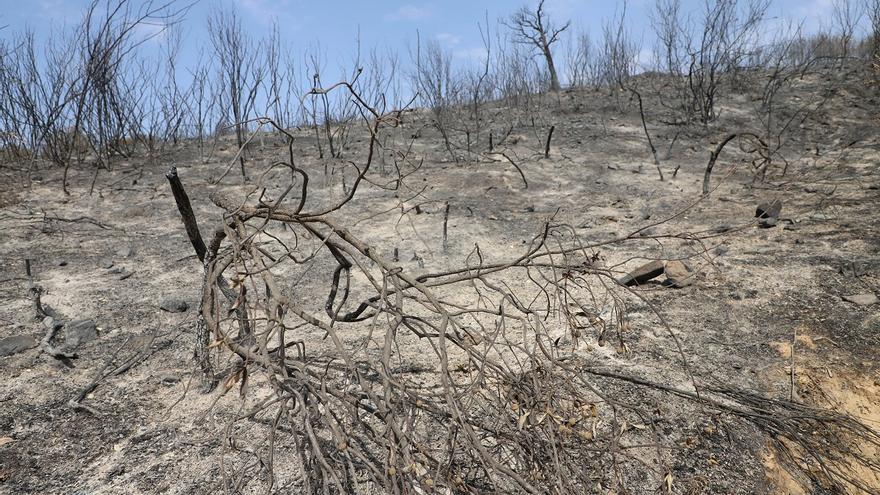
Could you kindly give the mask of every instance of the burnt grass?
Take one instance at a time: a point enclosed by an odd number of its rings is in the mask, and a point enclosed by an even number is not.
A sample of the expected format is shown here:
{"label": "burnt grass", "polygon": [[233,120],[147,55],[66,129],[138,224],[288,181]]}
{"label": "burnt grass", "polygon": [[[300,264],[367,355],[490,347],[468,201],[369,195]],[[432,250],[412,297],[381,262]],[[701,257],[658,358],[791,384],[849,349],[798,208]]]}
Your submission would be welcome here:
{"label": "burnt grass", "polygon": [[[708,126],[675,124],[656,75],[639,79],[648,122],[666,180],[660,182],[643,134],[638,109],[625,92],[581,89],[531,97],[532,110],[499,102],[485,105],[483,128],[501,134],[510,124],[511,134],[501,146],[523,171],[529,188],[508,161],[487,153],[485,131],[468,155],[461,136],[452,132],[460,161],[452,161],[427,109],[407,112],[389,147],[409,145],[425,161],[405,179],[419,196],[366,184],[337,218],[391,258],[395,249],[404,268],[418,272],[462,264],[477,243],[490,260],[517,254],[551,214],[589,241],[610,238],[670,218],[627,241],[600,248],[598,256],[620,275],[647,261],[684,258],[699,273],[691,286],[673,290],[653,281],[634,289],[641,298],[628,301],[629,328],[620,336],[627,349],[619,350],[616,335],[603,347],[590,331],[576,341],[564,336],[561,345],[578,346],[587,361],[631,371],[656,382],[684,384],[679,352],[652,307],[662,315],[681,344],[694,376],[785,400],[790,395],[790,356],[779,351],[796,334],[810,338],[796,353],[796,371],[818,385],[798,395],[800,401],[865,417],[866,411],[846,411],[846,398],[818,392],[829,375],[869,385],[843,390],[879,411],[880,305],[861,306],[842,300],[843,295],[880,293],[880,135],[878,93],[858,71],[807,75],[781,94],[777,107],[793,116],[806,100],[824,100],[781,134],[784,162],[776,159],[765,177],[754,177],[748,145],[729,144],[713,171],[711,195],[698,202],[708,155],[729,132],[761,128],[755,95],[740,88],[725,88],[719,118]],[[228,135],[201,152],[194,141],[181,142],[151,156],[116,157],[91,185],[95,168],[88,163],[73,168],[69,197],[61,191],[61,170],[41,162],[7,160],[0,179],[0,338],[28,334],[38,343],[46,332],[29,299],[24,259],[32,260],[34,282],[46,290],[41,299],[67,320],[86,319],[96,321],[98,337],[79,346],[69,365],[33,348],[0,358],[0,493],[214,493],[223,490],[224,462],[247,462],[247,454],[231,451],[222,441],[224,428],[241,407],[237,397],[200,393],[191,353],[202,270],[187,239],[163,173],[176,165],[205,232],[219,221],[221,213],[208,199],[210,192],[242,190],[237,164],[220,183],[212,184],[231,163],[236,150]],[[767,472],[765,455],[771,440],[751,423],[723,414],[705,414],[687,401],[610,379],[596,377],[596,383],[623,401],[655,405],[668,449],[660,462],[672,473],[676,493],[783,493],[787,488]],[[344,161],[318,158],[312,129],[294,129],[297,164],[310,171],[318,195],[340,198]],[[269,134],[251,144],[246,156],[255,175],[287,150],[278,136]],[[661,488],[662,473],[634,469],[618,474],[631,493],[652,493]],[[784,202],[778,225],[761,229],[753,216],[757,204],[777,199]],[[296,293],[320,301],[328,279],[318,263],[315,277],[301,281]],[[273,493],[297,492],[300,473],[277,466]],[[77,408],[68,404],[87,384],[130,359],[136,362],[124,372],[103,377]],[[346,146],[351,160],[363,159],[366,132],[355,124]],[[394,178],[390,155],[370,176],[377,185]],[[158,307],[168,297],[186,300],[190,310],[171,314]],[[448,249],[442,250],[441,229],[445,203],[450,205]],[[718,232],[698,242],[679,237],[651,237],[687,232]],[[548,158],[543,155],[544,140],[550,125],[556,126]],[[400,217],[399,201],[421,207]],[[433,366],[412,357],[411,373]],[[608,477],[614,466],[596,464],[592,469]],[[823,489],[796,475],[809,492]],[[293,447],[280,439],[278,448],[290,456]],[[62,328],[55,341],[63,347],[67,336]]]}

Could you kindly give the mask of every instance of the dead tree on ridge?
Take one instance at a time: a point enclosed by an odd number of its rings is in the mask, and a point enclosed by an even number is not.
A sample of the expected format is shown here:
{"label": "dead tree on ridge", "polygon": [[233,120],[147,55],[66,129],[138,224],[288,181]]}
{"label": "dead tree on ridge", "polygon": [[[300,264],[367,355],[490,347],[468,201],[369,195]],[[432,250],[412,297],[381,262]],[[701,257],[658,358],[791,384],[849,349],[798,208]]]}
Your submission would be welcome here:
{"label": "dead tree on ridge", "polygon": [[546,62],[550,77],[550,91],[559,91],[561,87],[553,57],[551,47],[558,39],[559,35],[569,27],[571,22],[566,22],[560,29],[555,27],[544,10],[545,0],[541,0],[534,12],[526,7],[522,7],[513,14],[503,23],[513,31],[514,42],[521,44],[534,46],[540,51]]}

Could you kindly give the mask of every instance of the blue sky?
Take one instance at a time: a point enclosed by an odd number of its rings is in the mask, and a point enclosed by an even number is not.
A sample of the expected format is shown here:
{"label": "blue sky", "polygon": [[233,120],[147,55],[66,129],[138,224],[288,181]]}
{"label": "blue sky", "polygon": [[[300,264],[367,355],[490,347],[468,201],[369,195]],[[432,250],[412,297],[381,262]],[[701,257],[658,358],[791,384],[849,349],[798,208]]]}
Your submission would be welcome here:
{"label": "blue sky", "polygon": [[[206,21],[209,12],[221,3],[234,6],[240,14],[245,30],[257,37],[268,30],[273,20],[278,20],[282,38],[298,54],[320,45],[327,69],[336,69],[344,64],[350,66],[359,32],[364,53],[375,46],[397,50],[402,60],[408,60],[408,50],[415,45],[417,30],[422,39],[435,38],[461,63],[480,58],[482,46],[477,23],[487,15],[493,30],[498,28],[496,21],[527,3],[520,0],[449,0],[443,1],[395,0],[391,1],[343,0],[201,0],[192,7],[183,24],[182,66],[194,61],[201,47],[207,50]],[[8,25],[0,33],[0,38],[5,38],[27,26],[36,31],[38,39],[50,32],[77,23],[88,0],[0,0],[0,25]],[[622,2],[587,0],[547,0],[546,5],[551,16],[560,21],[572,19],[572,32],[589,31],[595,36],[601,33],[602,24],[622,6]],[[770,17],[803,20],[810,31],[830,20],[833,0],[774,0],[769,12]],[[633,36],[646,47],[651,46],[652,36],[647,16],[655,0],[630,0],[626,13]],[[704,0],[685,0],[685,11],[698,11]],[[150,43],[159,44],[162,40],[156,39]],[[325,80],[337,76],[331,73]]]}

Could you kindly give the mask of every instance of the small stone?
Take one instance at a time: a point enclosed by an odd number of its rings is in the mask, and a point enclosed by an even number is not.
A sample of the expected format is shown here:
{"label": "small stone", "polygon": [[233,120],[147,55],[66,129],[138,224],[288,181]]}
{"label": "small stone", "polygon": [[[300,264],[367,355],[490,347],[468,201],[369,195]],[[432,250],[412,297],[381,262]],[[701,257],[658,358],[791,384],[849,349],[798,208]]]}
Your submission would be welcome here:
{"label": "small stone", "polygon": [[755,217],[763,219],[778,219],[782,206],[782,201],[777,199],[772,201],[773,202],[759,204],[756,209]]}
{"label": "small stone", "polygon": [[39,344],[37,342],[31,335],[14,335],[0,340],[0,357],[13,355],[35,347]]}
{"label": "small stone", "polygon": [[75,320],[65,325],[65,341],[68,346],[72,347],[76,347],[89,342],[97,338],[97,328],[95,322],[91,320]]}
{"label": "small stone", "polygon": [[60,260],[57,262],[57,266],[62,267],[69,265],[67,264],[69,263],[65,260]]}
{"label": "small stone", "polygon": [[618,280],[618,283],[625,286],[640,285],[660,275],[664,272],[664,262],[656,260],[643,265],[635,270],[632,271]]}
{"label": "small stone", "polygon": [[168,312],[175,313],[180,313],[184,312],[188,310],[188,306],[187,302],[181,299],[171,298],[167,298],[161,302],[159,307],[163,310]]}
{"label": "small stone", "polygon": [[853,303],[860,306],[869,306],[878,303],[878,298],[875,294],[871,293],[862,293],[864,294],[859,294],[843,296],[843,300]]}
{"label": "small stone", "polygon": [[111,269],[114,265],[114,261],[111,259],[107,259],[101,263],[101,267],[105,269]]}
{"label": "small stone", "polygon": [[692,284],[694,280],[694,272],[684,263],[678,260],[674,260],[666,263],[664,271],[667,278],[663,282],[664,286],[676,288],[683,288]]}
{"label": "small stone", "polygon": [[179,382],[181,378],[177,375],[172,373],[164,373],[159,376],[160,381],[164,384],[174,384]]}
{"label": "small stone", "polygon": [[135,255],[135,250],[130,246],[126,246],[116,251],[116,255],[123,258],[129,258]]}
{"label": "small stone", "polygon": [[51,316],[47,316],[42,320],[42,324],[46,329],[50,329],[54,328],[55,323],[55,319]]}
{"label": "small stone", "polygon": [[759,221],[759,226],[762,228],[770,228],[776,226],[778,221],[778,218],[774,217],[771,217],[767,218],[761,218]]}

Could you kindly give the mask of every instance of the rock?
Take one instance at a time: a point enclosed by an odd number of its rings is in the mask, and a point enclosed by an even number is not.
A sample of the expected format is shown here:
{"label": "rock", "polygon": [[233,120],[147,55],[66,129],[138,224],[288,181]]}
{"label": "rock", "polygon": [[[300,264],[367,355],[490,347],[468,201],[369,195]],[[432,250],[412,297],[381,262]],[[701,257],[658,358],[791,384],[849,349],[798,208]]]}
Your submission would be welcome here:
{"label": "rock", "polygon": [[764,228],[774,227],[778,222],[779,214],[781,213],[782,201],[777,199],[772,201],[773,202],[759,204],[756,209],[755,217],[760,219],[760,226]]}
{"label": "rock", "polygon": [[159,307],[163,310],[168,312],[175,313],[180,313],[184,312],[188,310],[188,306],[187,302],[181,299],[171,298],[167,298],[161,302]]}
{"label": "rock", "polygon": [[68,265],[68,262],[65,260],[60,260],[56,263],[58,267],[64,267]]}
{"label": "rock", "polygon": [[843,296],[843,300],[853,303],[859,306],[869,306],[878,303],[878,298],[875,294],[871,293],[862,293],[864,294],[859,294]]}
{"label": "rock", "polygon": [[781,211],[782,205],[782,201],[777,199],[769,203],[764,203],[757,205],[755,217],[758,218],[778,218]]}
{"label": "rock", "polygon": [[674,260],[666,263],[664,271],[667,278],[662,283],[664,286],[676,288],[683,288],[691,285],[694,281],[694,272],[684,263],[678,260]]}
{"label": "rock", "polygon": [[51,316],[47,316],[42,320],[42,324],[46,329],[50,329],[54,328],[55,324],[55,319]]}
{"label": "rock", "polygon": [[113,268],[115,262],[111,259],[106,259],[101,263],[101,267],[109,270],[109,269]]}
{"label": "rock", "polygon": [[168,385],[174,384],[180,382],[180,377],[173,373],[162,373],[159,377],[161,383]]}
{"label": "rock", "polygon": [[75,320],[65,325],[65,341],[68,347],[76,347],[89,342],[97,338],[97,328],[95,322],[91,320]]}
{"label": "rock", "polygon": [[764,218],[759,220],[759,226],[762,228],[768,228],[773,227],[777,225],[778,219],[774,217],[769,217],[771,218]]}
{"label": "rock", "polygon": [[126,246],[116,251],[116,255],[123,258],[129,258],[134,256],[135,254],[135,250],[130,246]]}
{"label": "rock", "polygon": [[664,272],[664,262],[656,260],[643,265],[635,270],[632,271],[618,280],[618,283],[625,286],[640,285],[660,275]]}
{"label": "rock", "polygon": [[31,335],[14,335],[0,340],[0,357],[13,355],[35,347],[39,344]]}

